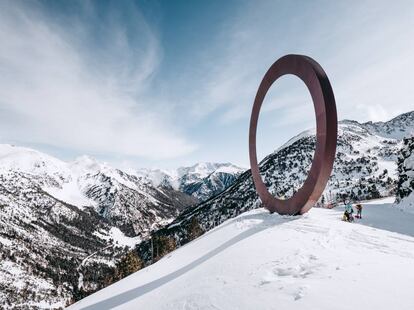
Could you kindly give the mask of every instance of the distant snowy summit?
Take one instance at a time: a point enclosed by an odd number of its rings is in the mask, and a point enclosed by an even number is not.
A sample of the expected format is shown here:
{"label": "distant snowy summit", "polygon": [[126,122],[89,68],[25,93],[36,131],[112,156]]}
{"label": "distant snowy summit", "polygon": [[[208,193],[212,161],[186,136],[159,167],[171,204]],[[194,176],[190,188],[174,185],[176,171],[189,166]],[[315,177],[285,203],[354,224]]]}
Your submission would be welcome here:
{"label": "distant snowy summit", "polygon": [[367,128],[378,135],[388,138],[394,139],[401,140],[406,137],[414,137],[414,111],[410,112],[404,113],[394,118],[389,121],[383,122],[369,122],[362,124]]}
{"label": "distant snowy summit", "polygon": [[247,170],[230,163],[219,163],[203,162],[187,167],[182,167],[173,170],[147,169],[139,169],[136,173],[144,178],[149,180],[154,186],[170,187],[188,194],[196,198],[201,202],[221,192],[232,184],[240,174]]}

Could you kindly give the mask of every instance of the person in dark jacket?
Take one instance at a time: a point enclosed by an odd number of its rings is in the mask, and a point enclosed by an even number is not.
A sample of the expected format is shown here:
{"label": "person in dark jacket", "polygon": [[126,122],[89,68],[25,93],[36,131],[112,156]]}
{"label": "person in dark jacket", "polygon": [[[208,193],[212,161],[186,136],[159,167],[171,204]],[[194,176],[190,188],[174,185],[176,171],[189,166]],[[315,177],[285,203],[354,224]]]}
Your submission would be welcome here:
{"label": "person in dark jacket", "polygon": [[362,218],[362,203],[361,205],[360,203],[356,205],[357,214],[356,217],[360,219]]}

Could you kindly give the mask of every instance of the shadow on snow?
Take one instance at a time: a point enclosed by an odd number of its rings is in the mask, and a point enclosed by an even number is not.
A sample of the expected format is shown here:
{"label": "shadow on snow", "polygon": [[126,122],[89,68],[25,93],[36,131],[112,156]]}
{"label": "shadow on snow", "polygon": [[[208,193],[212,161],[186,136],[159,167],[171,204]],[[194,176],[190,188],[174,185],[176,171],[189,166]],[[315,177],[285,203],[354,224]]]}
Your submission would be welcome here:
{"label": "shadow on snow", "polygon": [[235,244],[253,235],[272,227],[300,218],[300,216],[290,217],[275,215],[270,215],[266,212],[250,214],[233,219],[230,223],[237,221],[241,221],[255,219],[259,219],[263,221],[254,225],[247,230],[239,234],[187,265],[169,274],[143,285],[134,288],[127,291],[85,307],[81,307],[82,309],[93,310],[99,310],[113,308],[137,298],[158,288],[183,275]]}

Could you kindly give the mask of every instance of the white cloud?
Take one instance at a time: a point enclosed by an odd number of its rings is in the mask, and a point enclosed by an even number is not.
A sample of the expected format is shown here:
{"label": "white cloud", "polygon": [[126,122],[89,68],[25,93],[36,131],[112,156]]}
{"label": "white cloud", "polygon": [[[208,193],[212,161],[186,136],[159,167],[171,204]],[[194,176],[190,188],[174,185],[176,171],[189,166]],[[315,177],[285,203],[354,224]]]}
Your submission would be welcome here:
{"label": "white cloud", "polygon": [[[247,162],[246,151],[248,120],[256,91],[265,72],[276,59],[288,53],[306,54],[319,61],[328,74],[334,90],[340,119],[384,120],[411,109],[414,98],[411,74],[414,70],[413,41],[414,2],[363,1],[351,3],[344,1],[290,1],[240,1],[222,23],[220,33],[200,33],[200,42],[207,38],[203,45],[167,44],[166,64],[156,30],[150,27],[139,10],[131,5],[125,19],[117,3],[104,14],[97,14],[93,2],[81,2],[83,16],[48,16],[32,2],[0,2],[0,140],[48,144],[85,153],[103,153],[108,158],[136,160],[135,156],[146,157],[142,160],[179,160],[198,161],[200,156]],[[263,132],[264,139],[274,148],[315,122],[307,91],[302,82],[279,80],[271,89],[263,107],[260,124],[270,133]],[[180,59],[179,66],[170,66],[176,60],[175,53],[189,56],[184,60]],[[185,137],[200,140],[200,147],[189,142]],[[221,143],[224,136],[233,140],[235,144]],[[273,150],[264,149],[264,155]],[[183,35],[178,29],[177,36]]]}
{"label": "white cloud", "polygon": [[[276,59],[288,53],[309,55],[322,64],[330,79],[336,96],[339,119],[350,118],[362,121],[371,120],[384,120],[413,109],[414,94],[411,89],[413,81],[411,74],[414,70],[414,39],[414,3],[409,0],[391,4],[387,1],[361,1],[357,3],[341,2],[308,2],[256,1],[234,10],[235,14],[222,28],[222,32],[212,50],[208,53],[204,64],[206,73],[198,81],[201,91],[197,94],[198,100],[191,99],[194,113],[199,116],[205,116],[214,111],[222,110],[222,120],[228,122],[249,117],[256,91],[265,72]],[[298,97],[293,85],[278,90],[277,103],[263,108],[269,110],[283,109],[294,113],[297,105],[303,104],[305,98],[301,93]],[[312,119],[314,115],[308,114],[308,120]]]}
{"label": "white cloud", "polygon": [[[148,85],[162,57],[158,40],[145,21],[137,8],[131,6],[128,13],[134,15],[132,29],[136,42],[130,38],[129,29],[123,26],[116,11],[98,21],[101,29],[90,29],[83,19],[97,18],[93,6],[85,5],[85,15],[72,20],[62,20],[60,24],[31,3],[3,2],[0,7],[0,137],[4,140],[46,144],[79,151],[120,155],[139,156],[156,159],[176,157],[193,151],[195,146],[190,143],[170,124],[166,115],[161,115],[151,108],[151,98],[147,96]],[[73,27],[67,24],[73,22]]]}

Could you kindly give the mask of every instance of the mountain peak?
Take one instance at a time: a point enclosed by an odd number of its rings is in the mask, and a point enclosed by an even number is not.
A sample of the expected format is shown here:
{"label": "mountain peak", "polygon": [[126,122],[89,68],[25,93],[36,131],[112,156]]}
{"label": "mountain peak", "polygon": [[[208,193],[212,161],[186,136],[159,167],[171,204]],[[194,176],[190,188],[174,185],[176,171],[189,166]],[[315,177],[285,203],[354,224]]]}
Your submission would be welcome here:
{"label": "mountain peak", "polygon": [[[180,167],[174,170],[148,169],[138,169],[135,174],[140,177],[147,179],[155,186],[170,187],[182,191],[187,194],[191,195],[202,201],[209,198],[213,195],[219,193],[232,184],[238,175],[245,170],[233,164],[228,163],[204,162],[200,162],[190,166]],[[219,173],[223,175],[214,175]],[[214,180],[211,178],[214,176]]]}
{"label": "mountain peak", "polygon": [[29,148],[17,146],[9,144],[0,144],[0,166],[2,170],[11,170],[20,171],[25,173],[44,174],[68,173],[65,162],[46,154]]}
{"label": "mountain peak", "polygon": [[108,166],[105,164],[103,164],[99,162],[93,157],[87,155],[84,155],[77,157],[74,161],[69,163],[70,169],[78,175],[90,174],[94,174],[98,172]]}

